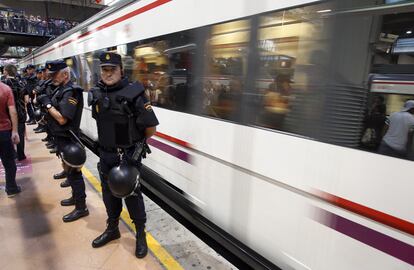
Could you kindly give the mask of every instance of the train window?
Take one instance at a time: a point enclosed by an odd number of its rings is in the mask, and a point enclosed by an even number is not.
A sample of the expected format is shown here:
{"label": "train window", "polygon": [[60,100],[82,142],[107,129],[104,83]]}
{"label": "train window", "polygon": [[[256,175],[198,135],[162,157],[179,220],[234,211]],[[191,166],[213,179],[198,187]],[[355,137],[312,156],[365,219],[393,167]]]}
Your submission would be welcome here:
{"label": "train window", "polygon": [[257,118],[257,123],[263,126],[283,130],[286,116],[289,111],[289,102],[291,98],[291,85],[294,73],[295,66],[298,55],[299,37],[303,35],[301,19],[301,14],[297,15],[297,12],[282,11],[262,16],[260,20],[260,27],[258,35],[259,67],[258,77],[256,80],[256,87],[262,98],[262,109]]}
{"label": "train window", "polygon": [[243,87],[243,79],[245,78],[247,70],[247,62],[248,44],[250,36],[250,20],[239,20],[212,26],[210,36],[206,43],[205,72],[203,80],[203,113],[207,115],[224,119],[231,119],[240,102],[241,94]]}
{"label": "train window", "polygon": [[81,79],[82,77],[81,83],[83,88],[87,91],[96,85],[100,79],[99,57],[99,53],[102,53],[99,51],[97,52],[92,53],[88,53],[81,55],[80,54],[81,69],[82,67],[81,74],[82,74]]}
{"label": "train window", "polygon": [[328,35],[327,23],[322,20],[318,10],[329,10],[326,5],[311,6],[265,14],[259,17],[258,40],[257,44],[258,56],[258,65],[255,83],[256,90],[260,97],[259,106],[255,124],[263,127],[285,131],[318,138],[319,134],[318,122],[321,116],[322,97],[324,90],[323,85],[325,85],[324,78],[327,74],[326,62],[328,58],[327,39]]}
{"label": "train window", "polygon": [[188,109],[188,100],[191,89],[192,71],[193,62],[196,46],[193,40],[193,32],[187,31],[171,34],[166,36],[129,44],[126,50],[130,53],[131,57],[126,64],[126,71],[129,72],[132,79],[137,80],[143,83],[147,94],[150,100],[153,105],[170,109],[181,111]]}
{"label": "train window", "polygon": [[408,146],[413,143],[405,130],[411,127],[403,128],[403,124],[398,132],[390,127],[390,132],[388,135],[389,125],[396,126],[395,123],[397,116],[410,115],[403,110],[406,101],[414,99],[414,35],[412,29],[414,22],[414,13],[404,9],[405,13],[390,12],[381,16],[378,25],[378,29],[373,46],[373,64],[370,71],[370,101],[367,107],[361,141],[361,147],[368,150],[394,156],[413,159],[414,155],[414,151]]}
{"label": "train window", "polygon": [[66,58],[65,61],[68,67],[70,67],[71,73],[71,81],[76,84],[79,84],[80,82],[79,77],[80,79],[79,72],[79,64],[77,59],[75,55],[74,57]]}
{"label": "train window", "polygon": [[[337,0],[319,3],[293,9],[262,14],[258,17],[257,50],[258,57],[255,72],[256,79],[254,83],[259,97],[256,117],[253,121],[255,125],[302,135],[326,142],[351,147],[379,152],[387,137],[386,126],[388,115],[392,123],[392,114],[401,111],[406,101],[413,98],[414,94],[412,87],[414,79],[414,36],[412,28],[414,20],[413,6],[403,8],[398,4],[385,4],[380,1],[341,1]],[[407,131],[401,134],[401,142],[407,143]],[[410,150],[403,148],[396,151],[397,155]],[[394,136],[390,141],[394,143]]]}

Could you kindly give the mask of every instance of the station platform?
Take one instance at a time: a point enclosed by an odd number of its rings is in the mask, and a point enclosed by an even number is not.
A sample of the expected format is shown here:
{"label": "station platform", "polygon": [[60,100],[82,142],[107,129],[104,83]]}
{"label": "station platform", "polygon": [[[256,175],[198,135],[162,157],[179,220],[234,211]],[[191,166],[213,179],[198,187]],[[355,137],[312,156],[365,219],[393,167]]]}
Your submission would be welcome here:
{"label": "station platform", "polygon": [[160,269],[217,269],[224,270],[236,268],[190,232],[145,196],[147,215],[147,239],[150,252],[144,259],[137,259],[134,254],[135,250],[135,236],[131,221],[126,210],[122,211],[122,220],[120,224],[121,238],[97,249],[92,248],[91,241],[105,230],[106,214],[100,192],[100,184],[96,168],[98,157],[88,150],[87,157],[87,162],[82,170],[86,182],[87,204],[90,215],[71,223],[64,223],[61,217],[73,210],[73,206],[63,208],[60,204],[60,200],[70,197],[70,188],[62,189],[59,184],[63,180],[54,180],[52,174],[62,171],[60,161],[54,154],[50,154],[41,140],[46,134],[35,134],[32,130],[34,126],[27,126],[26,153],[27,159],[22,162],[18,162],[17,182],[22,188],[22,192],[13,198],[8,198],[4,191],[4,169],[0,166],[0,235],[1,242],[0,249],[0,270],[39,269]]}

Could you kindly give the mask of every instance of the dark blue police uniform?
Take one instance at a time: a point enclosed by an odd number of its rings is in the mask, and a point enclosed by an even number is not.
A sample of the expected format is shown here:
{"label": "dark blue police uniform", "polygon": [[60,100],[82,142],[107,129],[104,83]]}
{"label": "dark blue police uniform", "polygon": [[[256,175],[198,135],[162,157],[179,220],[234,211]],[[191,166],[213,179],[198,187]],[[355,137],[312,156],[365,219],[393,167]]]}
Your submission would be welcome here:
{"label": "dark blue police uniform", "polygon": [[[52,133],[58,148],[58,153],[61,153],[65,145],[75,142],[72,134],[79,135],[79,129],[82,115],[83,105],[83,89],[69,82],[67,84],[58,86],[54,91],[50,99],[47,94],[38,97],[39,102],[51,104],[55,109],[59,111],[62,116],[68,120],[64,125],[59,124],[57,120],[50,115],[48,117],[48,126]],[[72,189],[72,198],[71,198],[75,205],[75,209],[70,213],[62,218],[64,222],[70,222],[89,214],[86,205],[85,183],[80,169],[68,166],[66,170],[67,174],[67,179]],[[61,60],[49,62],[46,68],[48,69],[49,73],[55,73],[67,67],[66,63]]]}
{"label": "dark blue police uniform", "polygon": [[[114,239],[119,238],[118,222],[122,209],[122,199],[114,196],[111,191],[108,185],[108,175],[111,169],[119,165],[121,160],[118,150],[122,151],[126,159],[139,169],[141,166],[141,159],[133,161],[129,158],[134,151],[137,143],[145,139],[145,130],[149,127],[154,127],[158,125],[158,121],[145,95],[143,85],[137,82],[133,83],[129,83],[127,78],[123,78],[113,86],[106,85],[103,81],[99,82],[96,87],[90,90],[88,103],[92,106],[92,117],[96,120],[97,125],[100,149],[100,161],[98,165],[102,187],[103,199],[106,209],[108,217],[107,223],[108,225],[107,229],[103,234],[93,241],[93,247],[99,247]],[[137,233],[137,245],[136,256],[140,258],[145,256],[147,252],[144,229],[145,228],[146,216],[143,198],[140,190],[138,189],[130,196],[124,198],[130,216],[136,227]],[[101,66],[122,66],[121,58],[118,54],[110,53],[103,53],[100,58],[101,62]]]}

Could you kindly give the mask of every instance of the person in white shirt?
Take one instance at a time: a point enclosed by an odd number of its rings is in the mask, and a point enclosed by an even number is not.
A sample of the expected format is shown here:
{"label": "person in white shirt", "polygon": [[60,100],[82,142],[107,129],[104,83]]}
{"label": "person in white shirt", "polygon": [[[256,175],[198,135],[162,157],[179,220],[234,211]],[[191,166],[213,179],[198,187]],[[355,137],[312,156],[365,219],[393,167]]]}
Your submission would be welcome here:
{"label": "person in white shirt", "polygon": [[385,135],[382,140],[381,144],[378,150],[378,153],[395,157],[402,158],[406,158],[412,141],[412,130],[414,130],[414,100],[408,100],[405,104],[402,110],[399,112],[392,113],[389,119],[388,129]]}

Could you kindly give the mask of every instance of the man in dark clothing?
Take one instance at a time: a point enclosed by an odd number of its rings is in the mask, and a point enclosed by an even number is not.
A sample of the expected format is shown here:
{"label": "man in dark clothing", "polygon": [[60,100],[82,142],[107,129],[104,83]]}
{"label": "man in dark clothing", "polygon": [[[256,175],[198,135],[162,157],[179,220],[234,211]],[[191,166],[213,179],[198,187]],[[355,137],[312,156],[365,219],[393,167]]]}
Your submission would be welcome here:
{"label": "man in dark clothing", "polygon": [[[48,73],[51,73],[52,82],[57,88],[54,92],[52,98],[45,94],[38,96],[36,100],[46,108],[49,115],[48,122],[56,141],[57,147],[61,157],[65,146],[74,142],[74,136],[79,135],[79,130],[83,107],[83,89],[71,83],[70,69],[63,60],[56,60],[47,64]],[[75,209],[71,212],[63,217],[63,222],[71,222],[90,214],[86,206],[86,201],[85,186],[82,174],[79,167],[70,165],[66,163],[62,163],[63,168],[67,173],[67,179],[72,189],[72,196],[68,199],[62,200],[60,205],[65,206],[75,205]]]}
{"label": "man in dark clothing", "polygon": [[[36,78],[37,82],[35,87],[33,90],[33,101],[32,103],[35,109],[36,109],[35,99],[37,94],[37,91],[39,88],[43,83],[44,82],[42,78],[43,75],[42,68],[37,68],[36,71]],[[46,132],[44,125],[38,123],[38,127],[34,128],[35,133],[39,133]]]}
{"label": "man in dark clothing", "polygon": [[34,98],[34,94],[33,91],[36,86],[37,82],[37,78],[35,72],[35,66],[31,64],[29,64],[26,69],[27,73],[26,84],[26,90],[27,94],[29,97],[29,101],[27,105],[27,112],[29,116],[28,125],[32,125],[36,124],[34,117],[33,105],[32,102]]}
{"label": "man in dark clothing", "polygon": [[[100,151],[100,161],[98,167],[100,175],[103,197],[108,217],[106,230],[91,243],[94,248],[103,246],[113,240],[120,238],[120,233],[118,227],[119,219],[122,209],[122,199],[113,195],[108,184],[108,176],[112,168],[120,165],[121,161],[118,150],[123,152],[123,161],[128,160],[129,164],[139,169],[141,165],[141,158],[131,159],[131,153],[136,151],[138,143],[150,137],[155,133],[158,121],[144,93],[144,87],[139,82],[129,83],[127,78],[123,76],[121,56],[114,53],[103,53],[100,58],[101,64],[101,75],[102,79],[95,88],[91,89],[89,94],[88,103],[92,108],[92,116],[97,122]],[[145,230],[146,215],[143,198],[138,186],[132,192],[124,197],[125,202],[136,229],[136,257],[141,258],[145,257],[148,251]]]}

